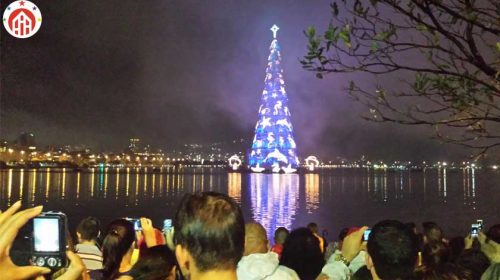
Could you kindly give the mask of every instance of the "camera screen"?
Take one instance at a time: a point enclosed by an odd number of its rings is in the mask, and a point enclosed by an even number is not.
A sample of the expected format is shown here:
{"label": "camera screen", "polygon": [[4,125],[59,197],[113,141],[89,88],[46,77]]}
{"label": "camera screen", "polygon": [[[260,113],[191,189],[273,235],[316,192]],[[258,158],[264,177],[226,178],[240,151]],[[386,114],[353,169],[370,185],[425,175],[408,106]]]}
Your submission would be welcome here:
{"label": "camera screen", "polygon": [[43,218],[34,218],[34,250],[38,252],[58,252],[60,249],[59,232],[59,228],[58,219]]}

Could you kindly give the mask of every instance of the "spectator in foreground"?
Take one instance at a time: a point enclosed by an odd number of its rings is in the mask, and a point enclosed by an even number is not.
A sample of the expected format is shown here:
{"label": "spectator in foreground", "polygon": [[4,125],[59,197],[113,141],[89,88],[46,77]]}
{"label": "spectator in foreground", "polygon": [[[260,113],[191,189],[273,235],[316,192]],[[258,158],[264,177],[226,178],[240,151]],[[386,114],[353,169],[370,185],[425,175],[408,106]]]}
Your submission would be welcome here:
{"label": "spectator in foreground", "polygon": [[445,241],[444,238],[442,230],[436,223],[432,222],[424,222],[423,224],[422,222],[423,232],[423,241],[424,245],[428,243],[442,242]]}
{"label": "spectator in foreground", "polygon": [[344,256],[348,254],[343,252],[343,244],[346,237],[358,232],[361,229],[354,227],[349,229],[343,230],[339,235],[339,239],[342,238],[342,241],[339,241],[340,245],[338,249],[334,253],[327,261],[326,265],[322,269],[322,274],[326,275],[330,279],[336,279],[346,274],[344,271],[346,265],[348,269],[348,274],[354,274],[361,268],[366,266],[366,252],[360,248],[356,253],[353,258],[349,257],[349,261],[344,263],[344,265],[339,265],[338,262],[344,260],[346,260]]}
{"label": "spectator in foreground", "polygon": [[239,261],[237,269],[238,280],[256,280],[260,279],[273,280],[300,280],[295,271],[287,267],[279,265],[279,259],[277,254],[269,251],[269,243],[266,231],[262,225],[253,222],[245,225],[245,241],[244,254],[243,258]]}
{"label": "spectator in foreground", "polygon": [[281,257],[282,252],[283,248],[283,245],[285,241],[289,234],[289,232],[286,228],[282,227],[278,227],[280,228],[277,228],[274,234],[274,244],[272,248],[271,247],[271,251],[276,253],[277,254],[280,259]]}
{"label": "spectator in foreground", "polygon": [[127,280],[131,279],[136,280],[175,280],[175,266],[176,262],[174,253],[165,245],[158,245],[144,249],[137,263],[135,263],[130,271],[129,276],[123,276],[118,280]]}
{"label": "spectator in foreground", "polygon": [[176,245],[175,252],[180,269],[183,275],[190,280],[207,279],[214,279],[237,280],[237,275],[236,271],[237,265],[243,254],[244,248],[244,221],[242,213],[235,201],[226,195],[212,192],[203,192],[205,193],[186,194],[182,200],[175,216],[174,223],[175,232],[174,237]]}
{"label": "spectator in foreground", "polygon": [[299,228],[292,231],[286,240],[284,244],[282,256],[280,262],[280,264],[285,266],[295,271],[299,276],[301,280],[306,280],[315,279],[319,275],[324,264],[324,260],[323,255],[320,249],[318,240],[308,228]]}
{"label": "spectator in foreground", "polygon": [[378,223],[374,226],[367,244],[367,266],[375,280],[382,279],[414,279],[414,269],[417,261],[418,247],[416,235],[401,222],[393,220],[386,220]]}
{"label": "spectator in foreground", "polygon": [[98,237],[100,224],[96,218],[92,217],[87,217],[80,222],[77,227],[76,232],[78,243],[75,248],[77,254],[82,260],[88,270],[93,270],[102,269],[102,264],[103,260],[102,253],[98,247],[96,241]]}
{"label": "spectator in foreground", "polygon": [[441,279],[455,279],[472,280],[474,276],[472,272],[452,262],[451,263],[452,255],[451,248],[442,242],[433,242],[425,244],[422,252],[423,266],[419,268],[418,274],[418,279],[426,280]]}
{"label": "spectator in foreground", "polygon": [[313,234],[318,240],[320,249],[323,254],[325,250],[325,242],[323,238],[318,233],[318,226],[316,223],[312,222],[308,224],[307,227]]}
{"label": "spectator in foreground", "polygon": [[481,245],[481,250],[487,257],[490,261],[490,265],[486,271],[482,274],[481,280],[487,280],[500,279],[500,235],[497,234],[500,233],[500,225],[496,225],[489,229],[486,235],[481,232],[479,233],[478,240]]}
{"label": "spectator in foreground", "polygon": [[131,222],[124,219],[117,219],[109,224],[106,230],[102,248],[103,254],[103,260],[102,279],[110,280],[118,278],[124,275],[129,275],[129,272],[132,267],[131,259],[134,247],[135,235],[134,225]]}

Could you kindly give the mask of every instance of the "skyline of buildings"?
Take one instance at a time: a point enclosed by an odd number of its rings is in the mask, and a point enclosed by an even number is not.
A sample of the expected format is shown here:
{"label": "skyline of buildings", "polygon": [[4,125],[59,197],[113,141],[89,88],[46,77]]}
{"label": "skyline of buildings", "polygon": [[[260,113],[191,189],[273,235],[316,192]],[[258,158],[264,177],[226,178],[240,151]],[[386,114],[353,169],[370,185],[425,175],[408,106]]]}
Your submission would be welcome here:
{"label": "skyline of buildings", "polygon": [[[105,152],[95,151],[84,145],[68,145],[60,147],[50,146],[43,148],[37,146],[36,135],[29,132],[23,132],[13,141],[0,140],[0,168],[17,167],[57,167],[67,166],[72,167],[113,166],[118,168],[127,166],[138,167],[173,165],[181,164],[192,166],[226,166],[228,159],[235,154],[242,160],[245,167],[249,164],[246,156],[248,151],[240,147],[246,147],[248,143],[243,139],[234,140],[229,142],[219,142],[206,144],[186,143],[183,147],[167,151],[153,147],[146,143],[142,143],[141,139],[136,137],[130,138],[122,151],[111,151]],[[309,162],[307,157],[300,157],[300,165],[306,167],[313,163],[315,168],[363,168],[403,170],[408,169],[435,168],[479,168],[483,167],[496,170],[500,168],[500,163],[495,162],[477,161],[466,159],[459,161],[449,161],[445,159],[438,161],[426,161],[418,162],[405,160],[393,161],[385,161],[381,159],[369,159],[363,155],[356,159],[349,159],[338,156],[334,158],[324,158],[317,156],[318,162]]]}

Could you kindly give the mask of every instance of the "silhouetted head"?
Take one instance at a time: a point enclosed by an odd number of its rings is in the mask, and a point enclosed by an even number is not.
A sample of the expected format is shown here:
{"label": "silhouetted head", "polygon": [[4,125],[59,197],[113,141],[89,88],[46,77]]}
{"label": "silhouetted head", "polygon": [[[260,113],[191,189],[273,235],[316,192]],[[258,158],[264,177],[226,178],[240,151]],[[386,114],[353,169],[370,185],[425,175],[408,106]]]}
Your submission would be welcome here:
{"label": "silhouetted head", "polygon": [[424,247],[422,251],[422,259],[424,266],[431,268],[439,266],[450,261],[451,257],[451,252],[448,246],[441,242],[433,242],[431,243],[427,243]]}
{"label": "silhouetted head", "polygon": [[171,280],[175,279],[175,267],[176,261],[174,253],[165,245],[160,245],[148,248],[143,250],[144,252],[138,260],[134,265],[130,271],[129,275],[133,277],[134,280]]}
{"label": "silhouetted head", "polygon": [[468,270],[456,264],[452,263],[445,263],[440,266],[428,269],[418,275],[418,280],[472,280],[477,278],[473,278],[472,273]]}
{"label": "silhouetted head", "polygon": [[413,222],[407,222],[405,225],[412,231],[413,231],[414,234],[417,234],[418,233],[417,230],[416,224]]}
{"label": "silhouetted head", "polygon": [[182,200],[175,216],[174,223],[175,232],[174,237],[176,244],[176,256],[181,268],[189,270],[193,265],[199,272],[205,272],[211,270],[235,270],[237,265],[243,254],[244,248],[244,220],[240,208],[233,199],[224,194],[209,192],[204,193],[186,194]]}
{"label": "silhouetted head", "polygon": [[436,223],[432,222],[425,222],[423,223],[422,223],[424,239],[424,243],[439,242],[441,242],[443,238],[443,234],[442,230]]}
{"label": "silhouetted head", "polygon": [[318,225],[316,223],[312,222],[308,224],[307,227],[308,229],[312,231],[312,232],[317,234],[318,232]]}
{"label": "silhouetted head", "polygon": [[133,246],[135,239],[135,231],[132,223],[124,219],[119,219],[110,223],[105,231],[105,235],[102,246],[103,260],[103,273],[104,279],[114,279],[118,272],[122,259],[128,252],[133,250]]}
{"label": "silhouetted head", "polygon": [[459,258],[463,251],[465,247],[464,237],[458,236],[451,239],[450,240],[449,245],[451,256],[451,261],[455,261]]}
{"label": "silhouetted head", "polygon": [[402,223],[394,220],[386,220],[378,223],[373,227],[367,245],[367,249],[369,256],[368,264],[369,268],[377,274],[379,278],[386,280],[397,279],[412,279],[414,268],[416,264],[418,251],[417,248],[417,242],[415,234]]}
{"label": "silhouetted head", "polygon": [[267,234],[265,229],[261,224],[254,222],[245,224],[245,237],[244,256],[257,253],[265,253],[269,251],[269,242],[267,238]]}
{"label": "silhouetted head", "polygon": [[289,234],[289,232],[286,228],[282,227],[278,227],[275,232],[274,235],[274,240],[275,244],[279,244],[283,245],[285,241]]}
{"label": "silhouetted head", "polygon": [[88,217],[84,219],[78,224],[78,225],[76,230],[78,239],[79,242],[86,241],[95,241],[97,238],[99,234],[100,230],[100,223],[98,219],[94,217]]}
{"label": "silhouetted head", "polygon": [[303,280],[315,279],[319,275],[324,264],[324,258],[319,246],[319,241],[308,228],[299,228],[292,231],[287,238],[283,246],[283,251],[281,257],[280,264],[288,267],[296,271],[300,279]]}
{"label": "silhouetted head", "polygon": [[496,224],[489,228],[490,229],[486,232],[486,236],[490,239],[500,244],[500,224]]}

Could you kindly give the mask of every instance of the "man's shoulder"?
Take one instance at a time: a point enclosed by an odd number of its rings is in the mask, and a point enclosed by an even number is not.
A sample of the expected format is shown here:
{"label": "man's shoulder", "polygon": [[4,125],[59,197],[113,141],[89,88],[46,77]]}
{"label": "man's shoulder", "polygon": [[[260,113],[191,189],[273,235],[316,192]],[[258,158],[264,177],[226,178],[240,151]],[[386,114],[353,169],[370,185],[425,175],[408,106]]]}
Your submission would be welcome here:
{"label": "man's shoulder", "polygon": [[285,279],[296,280],[300,280],[299,276],[298,275],[294,270],[282,265],[281,264],[278,268],[277,272],[280,274],[281,274],[279,279]]}
{"label": "man's shoulder", "polygon": [[99,248],[95,245],[83,244],[77,244],[75,247],[77,253],[89,254],[102,255],[102,253]]}

